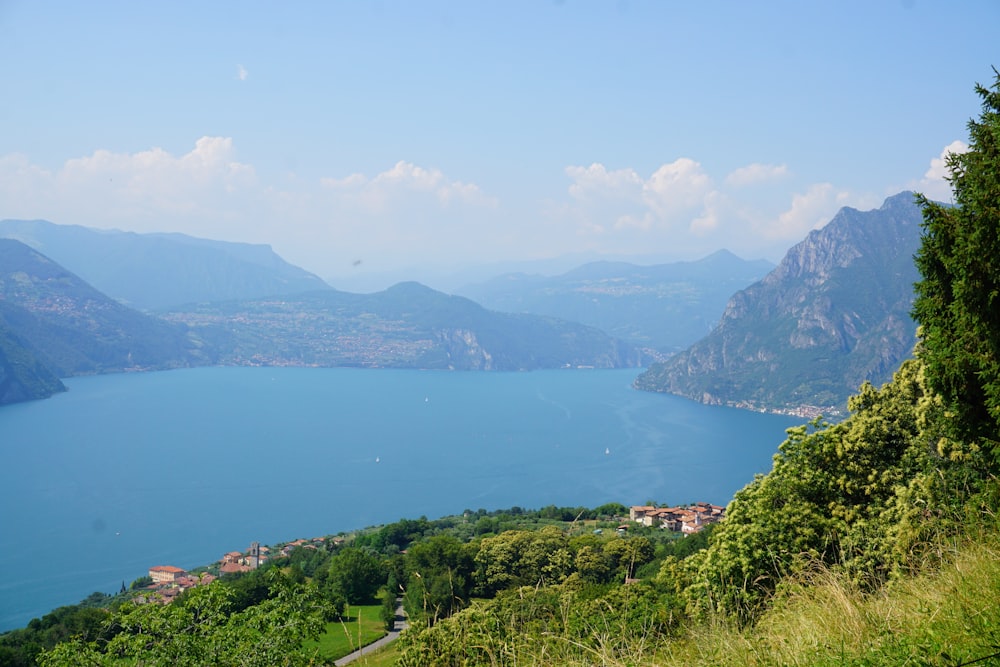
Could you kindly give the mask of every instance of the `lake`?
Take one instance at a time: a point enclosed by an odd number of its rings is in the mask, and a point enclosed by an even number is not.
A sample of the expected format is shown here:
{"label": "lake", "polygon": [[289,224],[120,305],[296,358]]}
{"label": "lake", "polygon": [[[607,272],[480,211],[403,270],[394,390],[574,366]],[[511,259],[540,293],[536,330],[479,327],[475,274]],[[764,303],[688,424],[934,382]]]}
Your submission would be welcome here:
{"label": "lake", "polygon": [[76,603],[94,591],[113,593],[157,564],[193,568],[258,541],[264,544],[323,535],[420,516],[431,518],[478,509],[577,505],[710,502],[723,505],[758,472],[766,472],[786,430],[800,419],[702,405],[675,397],[632,390],[637,371],[570,370],[505,373],[283,368],[199,368],[164,372],[109,375],[66,380],[69,392],[44,400],[0,408],[0,509],[0,631],[21,626],[57,606]]}

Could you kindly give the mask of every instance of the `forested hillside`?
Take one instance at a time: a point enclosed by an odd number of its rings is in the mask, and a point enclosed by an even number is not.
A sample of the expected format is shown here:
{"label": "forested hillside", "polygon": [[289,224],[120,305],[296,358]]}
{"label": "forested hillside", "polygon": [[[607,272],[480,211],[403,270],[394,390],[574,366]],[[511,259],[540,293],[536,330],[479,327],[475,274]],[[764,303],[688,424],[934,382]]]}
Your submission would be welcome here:
{"label": "forested hillside", "polygon": [[[231,588],[213,585],[196,589],[167,606],[123,604],[88,633],[58,645],[39,660],[45,665],[110,664],[275,664],[310,664],[301,637],[317,634],[346,595],[403,595],[412,626],[397,643],[396,665],[445,665],[952,665],[993,664],[1000,660],[1000,519],[1000,262],[1000,72],[990,89],[976,86],[983,104],[981,117],[970,123],[970,151],[948,158],[956,207],[944,207],[922,199],[923,235],[917,263],[921,273],[913,312],[923,331],[914,354],[882,388],[866,384],[849,400],[850,416],[835,425],[818,420],[789,431],[770,472],[751,481],[729,504],[726,517],[701,544],[663,539],[664,531],[625,536],[580,525],[624,510],[610,507],[558,524],[527,526],[469,511],[447,529],[422,521],[401,522],[353,539],[264,575],[253,605]],[[372,585],[362,593],[347,589],[369,571]],[[553,518],[568,519],[552,507]]]}
{"label": "forested hillside", "polygon": [[53,374],[63,377],[114,371],[177,367],[206,362],[195,341],[188,337],[186,328],[136,311],[109,298],[57,263],[16,240],[0,239],[0,318],[8,330],[16,334],[21,344]]}

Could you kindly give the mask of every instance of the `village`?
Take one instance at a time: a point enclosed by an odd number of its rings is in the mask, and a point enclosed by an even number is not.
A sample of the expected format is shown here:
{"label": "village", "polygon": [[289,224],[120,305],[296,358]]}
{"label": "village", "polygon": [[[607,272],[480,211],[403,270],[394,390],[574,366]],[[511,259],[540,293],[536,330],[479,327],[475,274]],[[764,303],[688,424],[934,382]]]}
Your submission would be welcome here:
{"label": "village", "polygon": [[657,527],[674,532],[678,532],[686,535],[696,533],[703,529],[706,525],[719,522],[725,516],[725,508],[703,502],[698,502],[686,507],[679,506],[662,508],[654,506],[631,506],[630,511],[630,520],[648,527]]}
{"label": "village", "polygon": [[[188,589],[209,584],[221,576],[229,574],[249,572],[257,569],[266,563],[271,556],[271,548],[254,541],[246,552],[232,551],[225,554],[211,566],[200,572],[190,573],[179,567],[168,565],[159,565],[151,567],[148,571],[149,584],[141,588],[142,593],[133,599],[137,604],[152,603],[167,604]],[[278,557],[287,557],[295,548],[317,549],[325,547],[326,538],[319,537],[310,539],[299,539],[283,545],[276,552]],[[343,542],[343,538],[333,538],[334,543]]]}
{"label": "village", "polygon": [[[222,558],[204,571],[190,573],[179,567],[168,565],[153,566],[148,571],[150,583],[142,588],[142,593],[133,599],[138,603],[169,603],[186,590],[198,586],[207,585],[222,575],[249,572],[263,566],[270,558],[287,557],[297,548],[314,549],[325,548],[328,542],[337,545],[344,543],[344,537],[299,539],[276,548],[274,557],[270,547],[253,542],[246,552],[233,551],[225,553]],[[725,515],[725,508],[705,502],[697,502],[687,506],[659,507],[654,505],[630,506],[629,520],[645,527],[657,527],[661,529],[686,535],[697,533],[707,525],[719,522]],[[617,531],[620,536],[626,534],[629,527],[627,523],[619,523]]]}

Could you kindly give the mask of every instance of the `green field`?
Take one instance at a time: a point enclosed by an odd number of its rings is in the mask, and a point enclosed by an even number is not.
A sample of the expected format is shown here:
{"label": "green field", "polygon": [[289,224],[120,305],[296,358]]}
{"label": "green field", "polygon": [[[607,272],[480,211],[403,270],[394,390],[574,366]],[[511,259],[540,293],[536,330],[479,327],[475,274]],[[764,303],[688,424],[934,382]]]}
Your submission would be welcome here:
{"label": "green field", "polygon": [[384,636],[386,632],[380,617],[380,605],[347,605],[344,620],[327,623],[325,631],[318,641],[307,642],[305,646],[307,651],[318,651],[317,655],[322,660],[330,663]]}

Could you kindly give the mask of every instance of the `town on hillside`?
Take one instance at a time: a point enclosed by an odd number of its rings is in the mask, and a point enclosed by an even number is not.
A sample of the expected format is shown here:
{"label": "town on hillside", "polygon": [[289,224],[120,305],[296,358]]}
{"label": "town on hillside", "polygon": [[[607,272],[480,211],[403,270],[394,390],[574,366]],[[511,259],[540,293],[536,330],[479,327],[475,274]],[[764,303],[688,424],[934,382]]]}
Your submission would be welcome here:
{"label": "town on hillside", "polygon": [[703,529],[706,525],[720,521],[725,516],[725,508],[704,502],[698,502],[686,507],[679,506],[662,508],[654,506],[631,506],[630,511],[630,520],[648,527],[659,527],[665,530],[687,534],[696,533]]}

